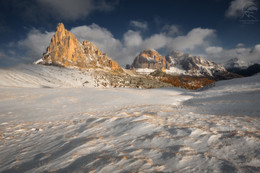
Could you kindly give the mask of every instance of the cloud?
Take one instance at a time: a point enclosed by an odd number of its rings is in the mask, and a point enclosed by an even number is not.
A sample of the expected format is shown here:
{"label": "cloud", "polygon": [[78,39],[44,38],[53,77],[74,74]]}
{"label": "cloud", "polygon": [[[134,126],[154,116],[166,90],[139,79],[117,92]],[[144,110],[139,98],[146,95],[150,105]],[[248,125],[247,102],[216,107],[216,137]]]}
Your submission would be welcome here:
{"label": "cloud", "polygon": [[[124,33],[122,39],[115,38],[113,34],[108,30],[98,25],[93,23],[94,24],[74,27],[69,31],[76,36],[79,41],[87,40],[93,42],[102,52],[107,53],[107,55],[118,62],[122,65],[131,64],[136,56],[144,49],[155,49],[161,53],[165,55],[173,50],[180,50],[187,53],[190,53],[198,48],[206,48],[211,46],[211,42],[215,35],[215,31],[211,29],[195,28],[190,31],[186,34],[182,35],[169,35],[167,31],[174,30],[172,26],[166,31],[154,34],[147,37],[142,37],[141,31],[137,31],[129,30]],[[36,60],[40,58],[45,51],[54,33],[55,32],[42,32],[37,29],[32,29],[27,35],[25,39],[21,40],[16,44],[10,44],[11,49],[15,51],[17,47],[22,52],[24,52],[22,56],[31,59],[31,62]],[[214,48],[208,48],[208,52],[212,49]]]}
{"label": "cloud", "polygon": [[205,47],[209,45],[211,41],[211,39],[215,37],[215,30],[211,29],[195,28],[188,32],[188,34],[187,35],[179,36],[176,37],[171,39],[171,40],[167,46],[168,48],[168,50],[177,50],[186,52],[187,51],[192,51],[198,47]]}
{"label": "cloud", "polygon": [[25,53],[27,57],[35,60],[36,59],[40,59],[42,55],[46,50],[50,42],[51,38],[54,34],[54,32],[43,32],[43,33],[36,29],[32,29],[27,35],[26,39],[19,41],[17,46],[21,49],[25,50]]}
{"label": "cloud", "polygon": [[[242,47],[236,47],[232,49],[224,49],[221,47],[209,47],[205,49],[206,54],[204,56],[208,57],[208,59],[212,60],[219,63],[225,63],[229,60],[234,58],[238,58],[249,64],[256,63],[260,63],[260,44],[258,44],[250,48]],[[217,51],[218,50],[220,51]]]}
{"label": "cloud", "polygon": [[255,6],[254,0],[233,0],[230,4],[229,8],[227,9],[226,14],[225,14],[227,18],[234,18],[241,17],[243,15],[243,11],[246,10],[244,9],[250,6]]}
{"label": "cloud", "polygon": [[215,54],[220,53],[224,50],[223,49],[222,47],[217,47],[211,46],[213,47],[207,47],[205,51],[207,52],[205,53],[211,54]]}
{"label": "cloud", "polygon": [[[80,41],[87,40],[91,41],[99,47],[102,51],[107,53],[110,57],[115,59],[121,64],[131,63],[137,54],[141,51],[145,49],[154,49],[158,50],[165,49],[169,52],[173,50],[189,51],[193,51],[198,47],[207,47],[211,44],[211,40],[215,35],[215,30],[199,28],[195,28],[189,32],[185,35],[180,36],[170,35],[166,32],[157,33],[145,38],[143,38],[140,31],[128,30],[123,36],[122,41],[118,39],[114,38],[111,32],[106,29],[99,26],[95,24],[88,26],[82,26],[76,27],[71,29],[71,31]],[[168,31],[172,29],[176,32],[176,28],[172,27],[169,27]],[[163,52],[166,54],[168,52]]]}
{"label": "cloud", "polygon": [[85,18],[87,16],[91,13],[95,11],[109,11],[113,10],[114,6],[115,6],[116,2],[110,2],[103,0],[61,0],[63,1],[57,0],[37,0],[37,1],[40,5],[45,7],[44,9],[53,16],[57,16],[65,20],[73,20]]}
{"label": "cloud", "polygon": [[142,44],[143,40],[141,34],[140,36],[140,32],[137,32],[135,31],[130,30],[126,32],[123,37],[124,45],[127,47],[133,47],[140,46]]}
{"label": "cloud", "polygon": [[167,44],[168,38],[162,33],[153,35],[144,39],[141,35],[140,31],[128,30],[123,36],[122,40],[114,38],[113,34],[105,28],[103,28],[95,24],[87,26],[81,26],[72,28],[71,31],[80,41],[88,40],[94,43],[103,52],[107,53],[109,57],[110,57],[117,61],[121,64],[132,63],[136,55],[141,51],[145,49],[158,49],[162,48]]}
{"label": "cloud", "polygon": [[166,46],[169,41],[170,38],[166,37],[166,35],[162,33],[158,34],[155,34],[150,37],[148,37],[148,38],[144,40],[143,45],[144,48],[147,49],[160,49]]}
{"label": "cloud", "polygon": [[245,47],[245,44],[241,43],[238,43],[236,46],[236,48],[240,48]]}
{"label": "cloud", "polygon": [[175,36],[181,33],[178,25],[167,25],[167,24],[163,26],[162,31],[166,33],[167,35],[171,36]]}
{"label": "cloud", "polygon": [[115,38],[114,37],[112,33],[105,28],[103,28],[95,24],[92,24],[88,26],[83,26],[75,27],[70,30],[76,37],[78,40],[82,42],[82,41],[87,40],[92,42],[103,52],[107,53],[110,57],[117,58],[120,56],[120,52],[122,48],[122,44],[121,41]]}
{"label": "cloud", "polygon": [[130,22],[130,26],[132,26],[138,29],[146,30],[148,27],[148,26],[147,22],[142,22],[133,20],[131,21]]}
{"label": "cloud", "polygon": [[51,38],[54,34],[54,32],[42,32],[39,30],[34,28],[27,34],[26,38],[17,42],[11,42],[5,46],[5,49],[0,50],[0,66],[2,67],[6,67],[15,65],[21,63],[32,63],[32,62],[41,58],[43,53],[45,53],[46,49],[48,46],[50,42]]}
{"label": "cloud", "polygon": [[[24,1],[16,0],[9,0],[4,3],[2,8],[6,16],[8,16],[5,20],[9,20],[8,19],[9,15],[11,17],[16,16],[20,19],[26,21],[26,22],[31,21],[38,23],[38,24],[51,25],[51,21],[75,21],[79,19],[84,19],[89,15],[95,12],[108,12],[113,10],[119,1],[117,0],[28,0]],[[0,23],[4,23],[1,20]]]}

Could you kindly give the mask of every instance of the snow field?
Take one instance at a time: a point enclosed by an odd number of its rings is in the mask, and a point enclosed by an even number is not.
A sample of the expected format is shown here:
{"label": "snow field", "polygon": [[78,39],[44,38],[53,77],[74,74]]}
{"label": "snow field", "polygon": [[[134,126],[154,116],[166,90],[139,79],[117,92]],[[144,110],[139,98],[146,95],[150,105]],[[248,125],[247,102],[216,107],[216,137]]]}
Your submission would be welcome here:
{"label": "snow field", "polygon": [[194,113],[182,114],[182,110],[176,106],[168,105],[141,105],[139,106],[127,106],[112,112],[107,111],[95,113],[91,112],[83,112],[70,120],[25,122],[19,123],[15,122],[1,123],[1,129],[4,129],[1,139],[1,147],[5,150],[0,150],[2,158],[0,162],[2,166],[2,171],[37,172],[51,171],[60,172],[86,171],[103,172],[121,172],[125,171],[150,172],[158,171],[167,172],[177,171],[184,172],[199,172],[203,171],[222,172],[234,172],[259,171],[260,158],[259,157],[260,144],[259,137],[259,119],[247,117],[239,117],[235,118],[226,116],[204,115],[202,116]]}
{"label": "snow field", "polygon": [[[260,172],[260,122],[259,115],[260,81],[258,75],[252,77],[218,82],[206,88],[194,92],[176,88],[170,88],[143,90],[137,89],[113,89],[79,88],[83,84],[74,82],[75,78],[68,78],[64,73],[57,75],[57,68],[53,72],[51,67],[37,69],[30,73],[28,68],[15,71],[15,78],[5,71],[0,71],[0,102],[0,172],[132,172]],[[69,69],[67,74],[74,74],[74,70]],[[39,69],[39,75],[34,74]]]}

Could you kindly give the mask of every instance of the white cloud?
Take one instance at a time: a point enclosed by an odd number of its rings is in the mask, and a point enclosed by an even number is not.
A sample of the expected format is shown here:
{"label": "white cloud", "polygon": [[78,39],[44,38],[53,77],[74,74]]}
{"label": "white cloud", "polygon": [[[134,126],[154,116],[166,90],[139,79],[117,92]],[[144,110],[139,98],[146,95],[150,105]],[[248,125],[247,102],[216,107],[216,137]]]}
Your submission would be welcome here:
{"label": "white cloud", "polygon": [[100,50],[108,54],[112,58],[119,62],[119,64],[124,64],[128,63],[132,64],[133,60],[138,53],[144,49],[159,49],[165,46],[168,40],[164,34],[155,34],[145,39],[143,39],[139,31],[128,30],[123,36],[122,42],[118,39],[114,38],[111,32],[106,29],[99,26],[95,24],[88,26],[82,26],[76,27],[71,29],[71,31],[80,41],[87,40],[92,42],[97,45]]}
{"label": "white cloud", "polygon": [[[231,49],[224,49],[221,47],[214,47],[216,48],[223,51],[218,52],[216,51],[209,51],[209,47],[205,50],[206,54],[205,56],[211,58],[209,59],[219,63],[225,63],[229,60],[234,58],[238,58],[249,64],[256,63],[260,63],[260,44],[258,44],[253,47],[249,48],[242,47],[238,47]],[[210,49],[213,48],[212,46]]]}
{"label": "white cloud", "polygon": [[238,43],[236,46],[236,48],[240,48],[245,47],[245,44],[241,43]]}
{"label": "white cloud", "polygon": [[132,20],[130,23],[130,26],[132,26],[139,29],[145,30],[149,27],[148,26],[147,22],[143,22],[137,21]]}
{"label": "white cloud", "polygon": [[161,33],[159,34],[155,34],[148,38],[144,40],[143,45],[144,48],[147,49],[159,49],[165,47],[169,41],[167,41],[171,38],[166,37],[165,34]]}
{"label": "white cloud", "polygon": [[82,42],[82,41],[87,40],[93,42],[101,51],[106,53],[111,57],[115,58],[119,57],[120,52],[122,48],[122,43],[112,35],[112,33],[105,28],[103,28],[95,24],[93,24],[89,26],[83,26],[75,27],[70,30],[76,37],[78,40]]}
{"label": "white cloud", "polygon": [[40,5],[44,7],[45,11],[45,12],[49,13],[53,15],[53,17],[58,17],[65,20],[74,20],[84,18],[94,11],[109,11],[113,9],[116,3],[114,2],[110,3],[104,0],[54,0],[37,0]]}
{"label": "white cloud", "polygon": [[226,12],[226,17],[230,18],[234,18],[241,17],[243,14],[243,10],[248,7],[254,5],[255,5],[254,0],[233,0],[230,4],[230,5],[227,11]]}
{"label": "white cloud", "polygon": [[179,36],[171,39],[170,43],[167,46],[169,50],[174,50],[187,51],[191,51],[197,48],[198,47],[205,47],[209,45],[211,41],[212,40],[210,39],[215,37],[215,30],[209,29],[198,28],[194,28],[186,35],[182,36]]}
{"label": "white cloud", "polygon": [[170,36],[175,36],[181,33],[180,32],[179,26],[175,25],[164,25],[162,29],[163,32],[167,32],[165,33]]}
{"label": "white cloud", "polygon": [[[223,52],[227,52],[220,47],[212,47],[212,39],[215,35],[215,31],[211,29],[195,28],[186,34],[179,36],[171,36],[164,32],[154,34],[148,37],[142,37],[141,32],[139,31],[128,30],[123,36],[122,39],[115,38],[111,32],[105,28],[101,27],[96,24],[87,25],[75,27],[70,30],[77,38],[80,41],[87,40],[93,42],[102,52],[107,53],[109,57],[110,57],[118,62],[122,65],[127,64],[125,63],[131,64],[136,56],[141,51],[145,49],[155,49],[163,52],[160,53],[166,54],[169,53],[165,51],[179,50],[188,53],[193,53],[191,52],[198,49],[202,49],[206,51],[206,55],[214,55],[213,58],[217,58],[220,51],[224,56]],[[36,29],[32,29],[27,35],[25,39],[18,42],[18,46],[24,49],[25,53],[25,57],[28,57],[34,60],[40,58],[45,51],[49,43],[54,32],[41,32]],[[256,47],[254,52],[258,52],[259,48],[260,47]]]}
{"label": "white cloud", "polygon": [[251,49],[253,50],[250,50],[250,56],[249,57],[251,61],[260,63],[260,44],[258,44],[254,46],[255,47]]}
{"label": "white cloud", "polygon": [[130,30],[126,32],[123,37],[124,43],[125,46],[127,47],[131,47],[140,46],[142,44],[143,40],[141,34],[140,36],[140,32],[137,32],[135,31]]}
{"label": "white cloud", "polygon": [[19,41],[18,44],[19,48],[25,49],[26,53],[27,56],[32,58],[33,59],[39,59],[46,50],[50,42],[51,38],[54,34],[54,32],[45,32],[43,33],[36,29],[32,29],[27,35],[26,39]]}
{"label": "white cloud", "polygon": [[207,47],[205,51],[207,52],[205,53],[211,54],[215,54],[219,53],[223,51],[223,48],[221,47],[217,47],[213,46],[211,47]]}

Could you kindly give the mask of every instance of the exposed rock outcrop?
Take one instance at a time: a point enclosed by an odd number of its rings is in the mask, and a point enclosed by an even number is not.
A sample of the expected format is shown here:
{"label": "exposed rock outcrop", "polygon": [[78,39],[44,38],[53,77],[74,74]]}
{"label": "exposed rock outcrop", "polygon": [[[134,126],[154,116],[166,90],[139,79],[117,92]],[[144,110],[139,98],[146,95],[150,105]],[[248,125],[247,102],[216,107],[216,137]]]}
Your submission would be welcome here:
{"label": "exposed rock outcrop", "polygon": [[50,44],[43,56],[41,61],[38,61],[38,63],[45,64],[61,66],[66,67],[91,68],[102,67],[100,68],[106,67],[112,70],[122,72],[123,70],[118,64],[118,63],[108,58],[106,54],[102,53],[94,44],[88,41],[83,41],[83,43],[80,43],[75,36],[65,29],[64,25],[61,23],[59,23],[55,33],[51,40]]}

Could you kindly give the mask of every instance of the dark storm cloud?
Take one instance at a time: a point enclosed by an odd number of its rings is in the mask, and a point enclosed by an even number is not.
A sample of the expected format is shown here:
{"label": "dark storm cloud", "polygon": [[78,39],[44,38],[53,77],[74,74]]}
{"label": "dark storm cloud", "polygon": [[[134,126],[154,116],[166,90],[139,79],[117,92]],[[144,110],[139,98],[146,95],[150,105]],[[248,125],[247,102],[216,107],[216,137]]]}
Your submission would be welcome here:
{"label": "dark storm cloud", "polygon": [[84,18],[94,11],[100,11],[104,12],[105,11],[109,11],[113,10],[114,6],[117,4],[116,1],[112,2],[108,2],[104,0],[61,0],[63,1],[57,0],[37,0],[38,3],[51,15],[60,17],[61,19],[68,20],[75,20]]}
{"label": "dark storm cloud", "polygon": [[6,21],[10,18],[15,16],[19,17],[23,20],[27,21],[41,22],[49,20],[61,20],[72,21],[86,18],[90,14],[96,12],[96,11],[105,12],[113,10],[116,5],[118,1],[114,0],[115,1],[97,0],[34,0],[36,1],[29,0],[25,1],[15,0],[4,1],[6,2],[1,4],[0,21]]}

